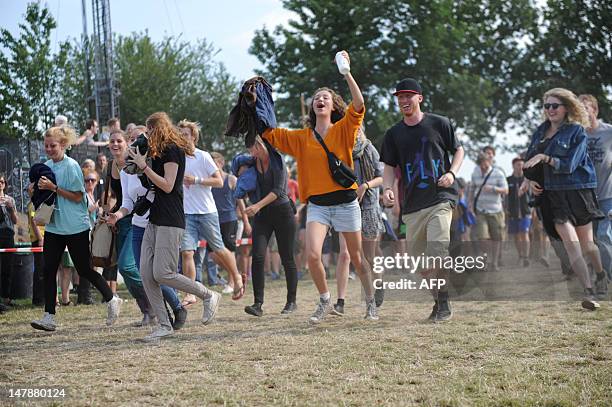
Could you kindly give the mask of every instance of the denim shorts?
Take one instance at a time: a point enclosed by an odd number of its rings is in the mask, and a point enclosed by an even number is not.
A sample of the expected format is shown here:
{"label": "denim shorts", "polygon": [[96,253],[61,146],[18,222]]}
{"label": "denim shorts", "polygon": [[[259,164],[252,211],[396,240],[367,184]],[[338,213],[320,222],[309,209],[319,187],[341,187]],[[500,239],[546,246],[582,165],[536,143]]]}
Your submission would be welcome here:
{"label": "denim shorts", "polygon": [[354,232],[361,231],[361,211],[357,199],[351,202],[329,206],[320,206],[309,202],[307,206],[307,223],[312,222],[317,222],[328,226],[339,232]]}
{"label": "denim shorts", "polygon": [[219,221],[218,212],[204,214],[185,214],[185,232],[182,239],[180,251],[193,251],[197,250],[199,240],[206,240],[208,248],[214,252],[224,248]]}

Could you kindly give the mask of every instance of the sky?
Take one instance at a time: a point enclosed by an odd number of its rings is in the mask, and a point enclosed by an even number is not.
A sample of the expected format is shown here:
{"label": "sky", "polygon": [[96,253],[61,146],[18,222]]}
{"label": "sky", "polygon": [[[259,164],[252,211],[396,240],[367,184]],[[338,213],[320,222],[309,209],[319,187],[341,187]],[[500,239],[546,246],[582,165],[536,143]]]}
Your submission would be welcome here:
{"label": "sky", "polygon": [[[110,0],[111,16],[111,25],[113,32],[125,35],[135,32],[147,31],[154,41],[160,40],[167,36],[178,36],[187,41],[193,41],[204,38],[219,50],[216,59],[225,65],[229,73],[242,82],[254,75],[254,70],[262,67],[258,60],[247,52],[256,29],[271,28],[285,23],[295,15],[283,8],[280,0],[231,0],[227,1],[197,0]],[[52,45],[55,53],[59,43],[69,38],[79,38],[83,31],[81,0],[47,0],[40,3],[47,6],[56,20],[57,27],[52,34]],[[28,0],[0,0],[0,26],[17,35],[19,31],[18,24],[22,21]],[[511,172],[511,160],[516,155],[509,153],[498,153],[496,161],[507,173]],[[467,158],[458,176],[470,179],[475,164]],[[93,33],[93,23],[91,14],[92,0],[85,0],[87,11],[87,24],[89,33]]]}

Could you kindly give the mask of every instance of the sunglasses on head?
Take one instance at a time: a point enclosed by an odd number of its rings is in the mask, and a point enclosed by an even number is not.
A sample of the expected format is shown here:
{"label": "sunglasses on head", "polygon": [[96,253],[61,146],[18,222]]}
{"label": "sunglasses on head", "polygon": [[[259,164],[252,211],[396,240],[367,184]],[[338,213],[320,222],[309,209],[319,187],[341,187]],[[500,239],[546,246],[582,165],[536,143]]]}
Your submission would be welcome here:
{"label": "sunglasses on head", "polygon": [[547,110],[552,108],[554,110],[558,109],[560,105],[561,106],[564,106],[564,104],[560,103],[545,103],[544,105],[544,109]]}

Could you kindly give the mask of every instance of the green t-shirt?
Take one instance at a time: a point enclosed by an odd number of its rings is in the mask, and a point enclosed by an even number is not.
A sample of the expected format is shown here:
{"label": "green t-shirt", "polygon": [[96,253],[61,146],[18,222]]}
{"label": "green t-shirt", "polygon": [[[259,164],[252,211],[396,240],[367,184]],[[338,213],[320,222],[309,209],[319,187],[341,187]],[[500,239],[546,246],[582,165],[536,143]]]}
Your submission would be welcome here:
{"label": "green t-shirt", "polygon": [[61,189],[74,192],[83,192],[82,200],[78,202],[71,201],[59,195],[56,198],[55,209],[51,221],[46,228],[46,232],[62,235],[70,235],[79,233],[90,229],[90,225],[85,194],[84,180],[82,171],[78,163],[73,159],[65,155],[61,161],[57,162],[49,160],[45,163],[54,172],[56,179],[56,183]]}

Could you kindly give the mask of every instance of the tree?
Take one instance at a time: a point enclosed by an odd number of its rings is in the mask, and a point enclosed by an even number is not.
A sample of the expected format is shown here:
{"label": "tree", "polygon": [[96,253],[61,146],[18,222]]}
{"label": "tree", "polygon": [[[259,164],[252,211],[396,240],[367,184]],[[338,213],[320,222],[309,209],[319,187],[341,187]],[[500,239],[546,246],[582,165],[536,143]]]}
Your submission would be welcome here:
{"label": "tree", "polygon": [[391,93],[395,84],[404,77],[413,76],[421,82],[425,92],[425,108],[450,117],[474,142],[471,147],[490,142],[494,131],[503,127],[510,116],[507,106],[513,95],[507,84],[526,50],[520,44],[532,37],[536,31],[537,12],[528,0],[510,2],[495,0],[475,0],[463,1],[437,0],[428,2],[384,0],[365,2],[334,3],[322,0],[283,0],[284,7],[296,13],[298,19],[289,21],[288,27],[278,26],[272,32],[266,28],[257,31],[250,50],[266,66],[262,74],[274,83],[279,91],[278,108],[280,119],[299,126],[299,105],[297,101],[301,92],[311,92],[322,84],[329,85],[347,95],[346,87],[331,60],[336,51],[347,49],[354,60],[353,73],[364,92],[368,112],[366,116],[367,132],[371,138],[380,138],[391,124],[399,118]]}
{"label": "tree", "polygon": [[515,77],[517,93],[515,106],[524,109],[526,105],[536,107],[520,117],[520,123],[531,131],[541,119],[542,96],[548,89],[559,87],[570,89],[576,94],[587,93],[593,94],[598,100],[601,117],[612,120],[612,102],[611,98],[612,73],[612,5],[610,1],[562,0],[558,1],[548,1],[546,7],[542,7],[540,32],[529,45]]}
{"label": "tree", "polygon": [[122,123],[143,123],[150,114],[157,111],[165,111],[177,121],[184,118],[202,123],[202,134],[199,145],[208,149],[219,148],[228,149],[233,143],[225,143],[221,138],[234,96],[239,89],[237,83],[227,72],[224,65],[215,61],[216,49],[203,39],[193,44],[171,37],[165,39],[159,43],[153,42],[147,33],[127,37],[117,36],[114,49],[114,63],[116,70],[116,77],[120,90],[120,103]]}
{"label": "tree", "polygon": [[3,135],[22,139],[39,137],[43,129],[52,124],[56,111],[57,95],[55,91],[58,85],[57,68],[66,60],[63,49],[58,55],[51,55],[50,33],[57,26],[55,21],[47,8],[43,8],[37,3],[30,3],[27,7],[24,23],[19,24],[20,32],[19,37],[15,37],[6,29],[0,29],[0,44],[8,51],[0,55],[0,124]]}

